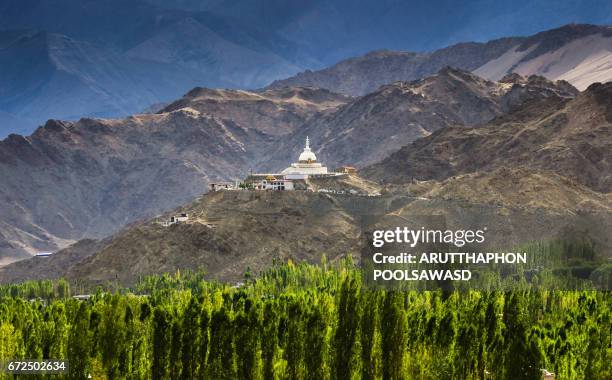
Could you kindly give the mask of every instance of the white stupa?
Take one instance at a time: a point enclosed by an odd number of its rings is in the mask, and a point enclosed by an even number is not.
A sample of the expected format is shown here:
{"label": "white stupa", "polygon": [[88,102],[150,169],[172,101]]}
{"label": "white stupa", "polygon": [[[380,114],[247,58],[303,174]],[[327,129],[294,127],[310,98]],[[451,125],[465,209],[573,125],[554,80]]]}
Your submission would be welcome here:
{"label": "white stupa", "polygon": [[307,136],[304,151],[300,155],[297,163],[292,163],[291,166],[285,169],[281,173],[287,178],[303,178],[312,175],[323,175],[328,173],[327,168],[317,161],[316,155],[312,151],[309,144],[309,139]]}

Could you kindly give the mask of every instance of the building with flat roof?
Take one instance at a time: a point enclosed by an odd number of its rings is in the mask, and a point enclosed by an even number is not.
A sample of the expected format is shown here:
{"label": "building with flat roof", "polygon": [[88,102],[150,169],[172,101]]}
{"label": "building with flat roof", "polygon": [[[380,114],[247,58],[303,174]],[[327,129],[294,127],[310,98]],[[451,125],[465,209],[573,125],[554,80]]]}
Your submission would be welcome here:
{"label": "building with flat roof", "polygon": [[349,174],[355,174],[357,173],[357,169],[355,167],[349,166],[342,166],[337,168],[333,171],[336,173]]}

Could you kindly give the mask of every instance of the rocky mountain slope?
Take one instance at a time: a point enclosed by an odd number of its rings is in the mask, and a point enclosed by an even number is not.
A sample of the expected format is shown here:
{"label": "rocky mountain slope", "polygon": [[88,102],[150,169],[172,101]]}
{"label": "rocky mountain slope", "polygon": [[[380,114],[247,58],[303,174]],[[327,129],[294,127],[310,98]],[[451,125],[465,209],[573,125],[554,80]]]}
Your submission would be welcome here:
{"label": "rocky mountain slope", "polygon": [[366,168],[363,172],[366,177],[389,183],[407,183],[413,180],[445,179],[457,175],[482,171],[489,171],[502,167],[525,167],[558,173],[596,191],[607,193],[612,191],[612,81],[605,84],[594,84],[574,99],[570,100],[551,97],[541,101],[532,102],[516,111],[502,116],[483,126],[476,128],[446,128],[403,148],[378,164]]}
{"label": "rocky mountain slope", "polygon": [[0,143],[1,200],[0,205],[0,252],[3,260],[22,258],[40,251],[53,251],[83,237],[103,237],[134,221],[178,206],[205,192],[210,181],[238,178],[245,175],[265,155],[278,134],[288,133],[313,114],[326,111],[343,102],[345,96],[336,96],[324,90],[299,89],[275,91],[257,94],[240,91],[214,91],[199,89],[193,91],[182,100],[183,108],[173,103],[162,113],[131,116],[125,119],[83,119],[74,123],[51,120],[29,137],[12,135]]}
{"label": "rocky mountain slope", "polygon": [[316,71],[305,71],[290,78],[273,82],[271,88],[296,85],[320,87],[352,95],[362,95],[373,91],[382,85],[397,81],[408,81],[422,78],[432,74],[446,66],[450,66],[474,72],[478,76],[493,80],[499,80],[507,74],[515,72],[524,76],[540,75],[552,80],[567,80],[582,91],[592,83],[612,80],[612,26],[578,25],[568,25],[563,27],[543,32],[527,37],[504,38],[483,43],[461,43],[429,53],[418,53],[395,51],[379,51],[342,61],[328,68]]}
{"label": "rocky mountain slope", "polygon": [[577,91],[565,82],[551,82],[540,77],[509,76],[498,82],[484,80],[464,71],[447,68],[435,76],[419,81],[389,85],[370,95],[355,99],[314,88],[287,88],[254,92],[197,88],[156,114],[137,115],[124,119],[83,119],[76,123],[51,121],[28,137],[13,135],[0,143],[1,203],[0,245],[3,260],[15,260],[42,251],[56,251],[81,238],[103,238],[130,223],[185,203],[207,190],[207,184],[212,181],[240,179],[251,170],[278,170],[287,166],[302,149],[305,136],[310,135],[320,160],[333,168],[336,164],[363,165],[378,160],[416,139],[446,128],[453,130],[480,124],[514,109],[541,111],[546,107],[524,105],[544,100],[552,104],[565,104]]}
{"label": "rocky mountain slope", "polygon": [[361,167],[378,162],[402,147],[437,130],[453,126],[477,126],[532,101],[545,98],[564,99],[574,97],[579,92],[566,81],[551,82],[542,77],[533,76],[526,78],[516,75],[508,75],[498,82],[485,80],[468,72],[447,67],[430,77],[412,82],[398,82],[383,86],[372,93],[355,99],[333,112],[320,115],[312,119],[280,144],[274,156],[276,160],[267,162],[269,170],[278,170],[301,149],[304,140],[308,135],[320,160],[333,167],[340,165],[349,165]]}
{"label": "rocky mountain slope", "polygon": [[131,222],[177,206],[202,193],[210,181],[239,179],[250,170],[278,170],[287,166],[301,149],[306,135],[310,135],[321,160],[332,167],[337,164],[360,165],[376,161],[405,145],[440,128],[465,124],[472,125],[484,122],[531,99],[572,97],[577,90],[565,83],[553,83],[541,78],[507,77],[505,82],[490,82],[465,72],[447,68],[435,76],[421,81],[389,85],[370,95],[356,99],[314,88],[286,88],[256,92],[196,88],[158,113],[113,120],[85,119],[75,123],[51,121],[28,138],[12,135],[0,144],[1,170],[4,180],[0,189],[6,200],[2,205],[1,252],[5,260],[14,260],[41,251],[54,251],[78,239],[104,237]]}
{"label": "rocky mountain slope", "polygon": [[507,210],[539,210],[544,209],[552,213],[591,213],[595,212],[612,213],[612,193],[600,193],[564,176],[548,171],[522,167],[516,168],[501,167],[488,172],[482,171],[454,176],[441,181],[432,180],[412,182],[404,186],[388,186],[391,191],[406,191],[420,197],[462,201],[474,204],[487,204],[496,205]]}
{"label": "rocky mountain slope", "polygon": [[[610,176],[611,98],[612,84],[594,84],[574,98],[572,87],[540,78],[512,75],[497,83],[482,80],[466,82],[488,94],[474,109],[466,102],[466,111],[506,105],[509,111],[480,126],[447,126],[403,148],[380,163],[366,168],[361,173],[385,186],[356,177],[331,183],[317,179],[310,184],[313,189],[348,187],[379,196],[369,196],[305,191],[283,192],[225,191],[207,194],[168,213],[134,222],[106,238],[82,241],[47,258],[34,258],[10,264],[0,269],[0,282],[63,276],[92,282],[117,281],[129,284],[146,274],[203,267],[216,279],[238,282],[246,270],[259,271],[276,259],[318,261],[323,253],[332,261],[347,254],[359,255],[367,246],[368,231],[399,226],[427,227],[433,215],[449,229],[487,228],[487,242],[491,248],[514,247],[527,242],[576,235],[589,239],[603,258],[612,256],[612,201]],[[269,146],[278,140],[263,132],[206,115],[195,109],[213,98],[249,98],[248,94],[219,92],[199,89],[161,114],[140,116],[129,119],[133,124],[90,122],[88,129],[97,133],[90,137],[83,126],[50,125],[36,133],[50,133],[68,146],[88,137],[110,150],[94,158],[71,152],[81,162],[88,160],[113,168],[116,182],[108,193],[120,196],[103,198],[106,209],[91,212],[103,215],[89,224],[99,232],[107,220],[121,222],[122,210],[144,210],[148,203],[150,212],[173,208],[168,199],[180,200],[179,195],[188,193],[184,187],[205,182],[205,174],[234,170],[257,158],[258,153],[241,145],[242,141],[254,141],[268,156]],[[88,170],[88,176],[70,175],[93,186],[77,194],[66,181],[61,193],[90,213],[80,198],[94,197],[101,175],[107,170]],[[17,219],[31,200],[40,198],[39,210],[61,198],[45,198],[44,183],[40,193],[25,196],[12,214]],[[189,213],[189,222],[165,227],[158,223],[179,212]],[[198,148],[204,141],[219,145],[238,161],[220,161],[219,151],[210,154],[213,144]],[[135,148],[130,142],[139,141],[141,129],[165,142],[160,145],[150,141]],[[436,88],[447,94],[446,87],[438,87],[440,77],[419,82],[432,94]],[[475,76],[455,69],[438,74],[446,79],[459,75],[475,80]],[[141,168],[138,173],[115,156],[121,151]],[[335,113],[329,106],[329,94],[325,92],[315,97],[323,100],[322,113]],[[64,226],[79,215],[62,215],[60,209],[56,226]],[[508,102],[490,102],[496,88]],[[2,195],[26,193],[27,188],[15,188]],[[46,149],[49,155],[66,160],[57,150]],[[156,171],[162,160],[170,161],[161,174]],[[115,129],[121,131],[116,140],[107,134]],[[44,167],[56,183],[59,174]],[[26,140],[19,143],[40,147],[39,142]],[[158,155],[156,161],[147,156],[153,149]],[[270,99],[284,98],[279,94],[267,93]],[[169,136],[181,133],[180,144]],[[7,154],[0,161],[5,162],[16,155]],[[298,89],[295,93],[304,94],[314,90]],[[11,145],[18,144],[17,136],[10,138]],[[162,118],[169,118],[170,123],[162,127]],[[527,102],[517,101],[523,96],[531,96]],[[283,138],[296,135],[298,131],[286,133]],[[147,177],[147,187],[137,187]],[[211,119],[209,123],[195,122],[199,119]],[[31,173],[37,178],[45,178],[41,173]],[[443,80],[444,85],[458,82]],[[508,96],[515,90],[520,96]],[[162,177],[168,182],[156,183]],[[154,211],[149,205],[160,205]],[[112,202],[122,198],[118,206]]]}
{"label": "rocky mountain slope", "polygon": [[[448,229],[487,228],[487,243],[489,247],[513,247],[530,241],[560,238],[573,231],[588,232],[588,237],[597,244],[599,255],[611,255],[612,251],[609,235],[612,230],[612,198],[599,194],[579,184],[568,184],[566,179],[535,174],[508,171],[498,173],[496,180],[486,182],[459,177],[452,186],[448,182],[420,184],[420,192],[411,189],[416,196],[396,189],[381,196],[372,197],[299,191],[287,192],[225,191],[209,193],[163,216],[129,226],[111,237],[98,241],[86,240],[46,258],[32,258],[0,268],[0,283],[27,279],[64,277],[97,283],[111,281],[132,284],[140,277],[148,274],[202,268],[208,272],[210,277],[226,281],[240,281],[247,270],[257,273],[270,265],[274,260],[286,260],[318,262],[324,253],[331,262],[350,254],[357,258],[368,249],[368,237],[373,229],[393,229],[397,226],[440,228],[432,223],[432,215]],[[179,212],[189,213],[188,222],[165,227],[157,222]],[[527,191],[510,193],[506,180],[520,179]],[[483,185],[487,197],[473,196],[473,192],[454,190],[466,187]],[[365,182],[353,178],[352,184]],[[541,198],[553,190],[550,197]]]}
{"label": "rocky mountain slope", "polygon": [[280,136],[294,132],[303,124],[315,114],[334,111],[338,107],[350,101],[350,97],[321,89],[298,87],[289,87],[280,89],[257,92],[200,88],[195,88],[180,99],[164,107],[159,113],[171,112],[183,109],[191,109],[201,112],[225,118],[230,118],[235,122],[247,128],[252,128],[271,135]]}

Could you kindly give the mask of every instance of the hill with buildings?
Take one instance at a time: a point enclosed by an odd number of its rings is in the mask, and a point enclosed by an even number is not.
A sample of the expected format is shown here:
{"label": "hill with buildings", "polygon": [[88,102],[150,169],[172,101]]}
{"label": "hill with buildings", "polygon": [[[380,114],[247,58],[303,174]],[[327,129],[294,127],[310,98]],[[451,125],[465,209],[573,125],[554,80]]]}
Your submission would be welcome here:
{"label": "hill with buildings", "polygon": [[[198,106],[214,98],[249,98],[254,95],[198,89],[160,114],[136,116],[126,120],[84,120],[75,125],[52,122],[28,139],[13,136],[2,143],[2,161],[39,181],[39,193],[27,195],[27,200],[38,200],[32,205],[22,200],[2,212],[26,227],[8,230],[15,241],[47,222],[47,231],[76,240],[81,236],[93,237],[47,257],[37,257],[11,264],[0,270],[0,281],[63,276],[98,282],[113,280],[129,283],[141,275],[203,266],[216,279],[238,281],[245,271],[262,269],[276,259],[318,261],[323,253],[332,261],[349,253],[357,255],[366,247],[368,231],[402,225],[423,227],[435,215],[448,228],[464,229],[488,226],[491,247],[512,247],[532,241],[578,236],[592,243],[600,257],[612,256],[612,209],[610,156],[612,131],[611,84],[595,84],[573,98],[573,87],[536,77],[524,78],[514,74],[500,82],[490,82],[461,71],[446,70],[436,77],[396,87],[410,89],[410,97],[430,97],[438,91],[448,96],[448,85],[460,94],[474,94],[474,88],[483,89],[485,97],[458,96],[456,107],[463,109],[464,120],[490,107],[489,118],[505,106],[508,111],[479,126],[445,126],[391,154],[388,158],[361,171],[362,179],[347,168],[343,174],[329,173],[308,143],[296,162],[281,172],[251,175],[244,188],[209,192],[191,203],[189,198],[201,193],[214,172],[220,179],[229,172],[247,174],[243,167],[266,156],[279,137],[199,112]],[[295,102],[295,96],[268,93],[269,99],[291,98],[287,110],[301,103],[311,107],[314,97],[322,103],[313,119],[344,112],[338,98],[324,91],[315,97],[308,88],[291,92],[311,99]],[[30,188],[15,179],[4,194],[26,194]],[[53,167],[66,162],[78,163],[63,180]],[[295,182],[283,191],[268,191],[283,181]],[[288,126],[280,138],[285,139],[302,131]],[[455,89],[459,85],[473,90],[464,93]],[[93,146],[105,146],[105,151],[96,151]],[[424,95],[412,91],[425,87]],[[478,100],[472,105],[464,99]],[[138,222],[134,210],[141,212]],[[76,229],[84,225],[93,230]],[[106,193],[94,193],[100,187]],[[95,210],[94,204],[106,206]]]}
{"label": "hill with buildings", "polygon": [[[368,168],[363,173],[373,180],[400,184],[413,180],[412,169],[423,167],[437,175],[413,177],[440,180],[466,172],[461,167],[470,167],[470,161],[507,163],[525,156],[490,159],[469,150],[481,146],[492,158],[497,156],[487,147],[496,145],[484,137],[495,136],[502,141],[525,138],[520,144],[538,164],[534,168],[548,170],[556,164],[559,172],[597,191],[606,191],[609,181],[605,175],[607,124],[603,123],[609,109],[606,100],[608,85],[594,85],[574,100],[577,90],[564,81],[552,82],[542,77],[510,75],[498,82],[488,81],[461,70],[446,68],[432,77],[417,81],[391,84],[363,97],[352,98],[315,88],[285,88],[254,92],[197,88],[155,114],[136,115],[123,119],[83,119],[77,122],[50,121],[29,137],[12,135],[0,143],[1,194],[5,200],[1,205],[0,244],[3,262],[26,258],[38,252],[55,252],[81,239],[104,239],[128,225],[185,204],[206,191],[210,183],[244,179],[252,171],[274,174],[294,162],[296,172],[314,165],[306,155],[303,162],[295,162],[308,134],[312,138],[312,153],[332,170],[338,165],[360,166],[382,159],[381,165]],[[457,165],[454,160],[445,178],[442,150],[427,157],[424,151],[406,161],[397,158],[419,151],[400,147],[416,140],[415,144],[426,144],[437,136],[450,136],[447,145],[465,153],[465,164]],[[484,136],[480,143],[461,145],[464,132]],[[552,135],[558,127],[562,140],[540,140]],[[533,127],[531,132],[517,130],[524,122]],[[535,156],[532,150],[541,144],[550,143]],[[312,189],[328,189],[323,177],[323,185],[309,184]],[[564,128],[564,119],[577,128]],[[398,153],[385,160],[387,155],[398,149]],[[602,202],[598,197],[588,204]],[[324,168],[313,168],[315,175]],[[539,130],[539,124],[551,125]]]}
{"label": "hill with buildings", "polygon": [[77,122],[50,121],[29,137],[12,135],[0,143],[0,171],[4,179],[0,187],[5,200],[1,205],[0,243],[3,262],[21,259],[42,251],[56,251],[80,239],[105,237],[130,223],[173,208],[203,193],[211,182],[242,179],[252,170],[276,172],[294,161],[308,135],[312,137],[314,153],[332,169],[339,165],[359,166],[377,161],[414,140],[442,129],[459,125],[478,125],[524,104],[540,99],[569,99],[578,92],[566,82],[551,82],[540,77],[524,78],[514,74],[499,82],[487,81],[464,71],[447,68],[436,75],[419,81],[384,86],[373,94],[358,98],[351,98],[324,90],[304,87],[275,89],[258,92],[196,88],[155,114],[136,115],[123,119],[83,119]]}
{"label": "hill with buildings", "polygon": [[267,156],[271,146],[284,134],[289,133],[313,115],[327,111],[344,102],[347,97],[332,94],[325,90],[296,88],[255,94],[244,91],[222,91],[197,89],[159,114],[136,115],[123,119],[82,119],[75,123],[51,120],[29,137],[12,135],[0,142],[0,172],[3,179],[0,188],[3,200],[0,204],[0,261],[27,257],[41,251],[55,251],[79,239],[103,237],[132,222],[184,204],[206,191],[209,182],[242,178]]}
{"label": "hill with buildings", "polygon": [[[214,278],[226,281],[239,281],[246,272],[259,272],[275,260],[319,261],[324,253],[332,262],[350,253],[357,257],[368,249],[368,237],[373,229],[392,229],[399,225],[417,228],[438,223],[449,229],[476,229],[487,226],[487,245],[492,248],[515,247],[535,241],[575,238],[589,242],[601,260],[612,256],[612,199],[608,166],[611,134],[610,88],[609,84],[594,84],[575,98],[561,94],[556,86],[526,102],[520,102],[508,112],[478,127],[448,126],[416,141],[362,172],[370,181],[348,171],[342,174],[325,173],[307,143],[297,162],[284,171],[297,185],[282,191],[266,191],[265,181],[279,181],[283,174],[252,174],[258,186],[210,192],[169,212],[135,221],[107,237],[83,240],[50,256],[27,259],[0,268],[0,282],[61,277],[95,283],[114,281],[129,284],[148,274],[202,267]],[[177,128],[190,131],[181,141],[194,141],[194,137],[212,138],[194,134],[186,119],[211,118],[188,106],[166,113],[135,117],[138,128],[154,128],[157,118],[177,118]],[[181,193],[180,186],[168,181],[161,186],[167,193],[156,190],[147,195],[144,187],[131,203],[119,204],[115,210],[147,201],[159,205]],[[193,182],[193,174],[173,172],[171,168],[183,157],[196,157],[187,145],[173,148],[174,141],[161,146],[161,152],[176,152],[165,172]],[[223,123],[219,128],[246,141],[258,141],[264,147],[269,136],[258,130],[232,129]],[[133,129],[123,125],[93,124],[98,140],[108,138],[108,129],[117,128],[126,133]],[[49,125],[43,133],[56,133],[59,140],[76,142],[68,133],[71,126]],[[223,149],[233,149],[237,157],[257,156],[253,151],[240,151],[240,145],[226,144]],[[122,146],[132,138],[106,140],[106,146]],[[513,84],[543,80],[536,77],[528,79],[513,75]],[[225,162],[224,171],[245,163]],[[317,171],[305,177],[296,172],[307,169]],[[199,127],[215,130],[213,120]],[[152,129],[153,134],[165,141],[160,129]],[[160,178],[159,173],[146,172],[148,178]],[[122,194],[137,194],[123,187]],[[216,137],[225,142],[226,133]]]}
{"label": "hill with buildings", "polygon": [[[433,181],[404,187],[397,187],[369,196],[341,192],[341,188],[356,186],[363,191],[372,191],[377,186],[352,175],[341,181],[335,191],[330,191],[330,179],[325,183],[319,182],[317,191],[278,191],[226,190],[211,192],[170,212],[132,225],[107,238],[100,240],[85,240],[47,257],[38,257],[13,263],[0,269],[0,282],[22,281],[26,279],[64,277],[82,282],[103,283],[109,280],[131,285],[143,275],[202,268],[214,279],[237,282],[248,272],[255,274],[266,268],[276,260],[319,262],[323,254],[333,262],[349,254],[357,260],[369,247],[368,239],[373,229],[394,229],[398,225],[416,228],[425,226],[440,228],[436,221],[441,221],[446,229],[476,229],[487,227],[487,247],[513,247],[533,241],[544,241],[576,235],[596,243],[598,255],[609,257],[612,253],[612,246],[608,238],[612,228],[612,199],[561,177],[540,176],[536,173],[514,172],[497,172],[495,180],[459,177],[442,182]],[[175,215],[185,215],[178,222],[170,224],[163,223]],[[514,185],[525,189],[514,192],[508,191],[508,180]],[[477,195],[478,189],[486,194],[482,197]]]}

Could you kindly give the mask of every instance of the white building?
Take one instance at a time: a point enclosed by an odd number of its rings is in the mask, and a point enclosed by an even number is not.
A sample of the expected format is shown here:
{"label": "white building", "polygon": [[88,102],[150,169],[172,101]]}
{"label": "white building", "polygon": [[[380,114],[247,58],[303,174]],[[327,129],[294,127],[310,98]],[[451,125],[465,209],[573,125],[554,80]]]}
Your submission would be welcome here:
{"label": "white building", "polygon": [[189,219],[188,214],[184,213],[181,213],[181,214],[171,217],[171,221],[173,218],[177,223],[181,222],[185,222]]}
{"label": "white building", "polygon": [[171,216],[168,220],[164,220],[160,222],[157,222],[164,227],[168,227],[175,224],[187,222],[189,219],[189,217],[187,213],[180,213],[182,214]]}
{"label": "white building", "polygon": [[270,190],[279,191],[290,190],[294,190],[293,181],[289,179],[281,178],[277,178],[272,175],[268,175],[263,179],[255,184],[255,190]]}
{"label": "white building", "polygon": [[292,163],[290,167],[285,169],[280,173],[287,179],[304,179],[311,175],[324,175],[328,174],[327,168],[317,161],[316,155],[312,151],[309,144],[309,139],[307,136],[304,150],[300,155],[297,163]]}
{"label": "white building", "polygon": [[280,173],[260,173],[252,174],[245,180],[245,184],[250,188],[256,190],[295,190],[298,185],[300,180],[304,180],[311,176],[318,177],[336,176],[342,174],[336,173],[328,173],[327,167],[318,162],[315,154],[311,151],[309,138],[307,136],[304,150],[300,155],[297,162],[293,163],[287,168]]}
{"label": "white building", "polygon": [[235,188],[234,184],[229,182],[218,182],[216,183],[210,183],[209,186],[210,191],[230,190],[234,190]]}

